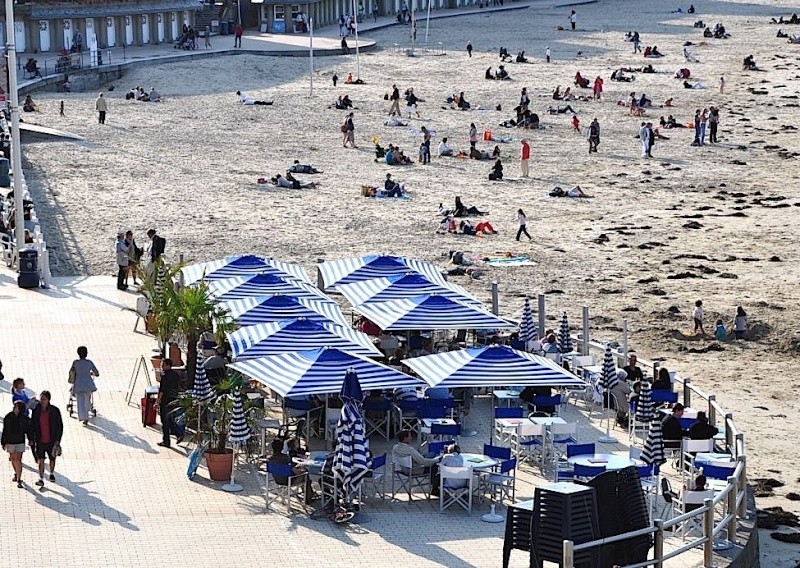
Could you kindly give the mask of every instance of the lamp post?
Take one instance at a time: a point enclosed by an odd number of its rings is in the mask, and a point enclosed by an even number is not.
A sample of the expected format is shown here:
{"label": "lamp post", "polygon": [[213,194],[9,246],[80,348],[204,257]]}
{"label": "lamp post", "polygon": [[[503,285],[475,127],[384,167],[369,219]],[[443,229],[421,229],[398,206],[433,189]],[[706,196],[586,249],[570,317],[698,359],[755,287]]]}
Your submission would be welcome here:
{"label": "lamp post", "polygon": [[6,19],[7,55],[9,106],[11,118],[13,183],[15,214],[15,235],[17,251],[21,250],[24,246],[24,208],[22,187],[21,182],[22,168],[19,120],[19,100],[17,80],[17,62],[14,27],[13,0],[5,0]]}
{"label": "lamp post", "polygon": [[313,49],[313,18],[309,18],[309,55],[310,77],[310,82],[309,97],[313,97],[313,76],[314,72]]}

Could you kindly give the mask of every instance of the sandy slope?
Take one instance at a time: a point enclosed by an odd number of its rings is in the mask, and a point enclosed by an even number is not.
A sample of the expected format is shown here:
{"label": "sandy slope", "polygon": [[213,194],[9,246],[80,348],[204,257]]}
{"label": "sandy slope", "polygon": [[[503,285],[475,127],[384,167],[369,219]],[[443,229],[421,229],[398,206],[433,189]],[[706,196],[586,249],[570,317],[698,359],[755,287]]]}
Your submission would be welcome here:
{"label": "sandy slope", "polygon": [[[698,2],[696,16],[665,13],[663,2],[606,1],[579,9],[579,33],[554,31],[567,20],[564,7],[437,21],[431,28],[431,41],[444,43],[447,56],[408,58],[389,49],[361,57],[361,72],[368,86],[332,88],[329,76],[355,70],[354,58],[319,58],[315,98],[308,98],[307,61],[291,58],[229,57],[134,70],[111,96],[108,125],[96,125],[92,93],[68,95],[66,119],[57,119],[58,94],[39,96],[43,114],[25,118],[85,135],[85,144],[34,143],[25,148],[30,183],[36,190],[42,216],[56,219],[47,236],[57,259],[55,273],[113,273],[113,240],[117,229],[133,228],[144,243],[144,230],[155,225],[167,239],[170,255],[209,259],[241,251],[254,251],[304,263],[377,251],[411,255],[444,263],[443,253],[457,249],[479,257],[493,251],[513,251],[536,260],[536,267],[489,269],[480,280],[456,279],[484,299],[492,279],[500,281],[503,313],[518,311],[523,295],[549,291],[550,314],[566,309],[577,325],[581,303],[593,306],[593,336],[618,340],[621,317],[628,316],[632,345],[649,356],[661,356],[713,392],[733,411],[749,442],[750,477],[777,477],[792,489],[800,463],[796,449],[796,388],[798,250],[792,245],[799,205],[797,158],[782,159],[769,145],[800,152],[799,118],[800,48],[776,38],[767,16],[791,12],[762,3]],[[360,184],[381,182],[388,167],[374,163],[370,137],[398,144],[415,156],[423,123],[464,149],[469,122],[518,139],[520,134],[495,127],[512,112],[522,86],[527,86],[546,128],[531,132],[533,180],[492,183],[486,179],[489,163],[448,159],[391,170],[413,190],[411,202],[374,201],[359,197]],[[688,123],[696,107],[721,106],[720,145],[692,148],[690,130],[665,131],[670,140],[657,142],[652,161],[641,160],[635,133],[640,122],[614,103],[632,90],[646,93],[657,103],[674,96],[674,116]],[[728,324],[741,304],[759,329],[758,341],[725,344],[723,353],[689,354],[682,349],[707,345],[675,339],[675,330],[688,330],[692,302],[701,297],[706,304],[708,331],[718,315]],[[589,78],[605,77],[604,101],[573,103],[585,125],[598,116],[604,131],[599,155],[588,156],[586,140],[570,131],[568,115],[546,116],[555,84],[569,85],[577,69]],[[484,209],[501,235],[482,239],[434,235],[436,206],[457,196]],[[724,23],[734,38],[691,48],[702,63],[689,65],[693,77],[710,85],[707,90],[685,90],[671,75],[683,62],[681,43],[703,41],[694,19]],[[388,105],[382,99],[392,82],[416,89],[426,121],[413,120],[409,129],[382,127]],[[325,169],[317,191],[278,190],[253,183],[280,171],[296,157]],[[664,73],[638,76],[632,85],[608,81],[614,67],[646,63],[621,36],[638,25],[644,45],[656,44],[668,57],[651,62]],[[507,65],[514,81],[498,83],[482,79],[501,44],[538,58],[533,65]],[[325,107],[346,91],[356,103],[357,150],[341,149],[339,127],[343,113]],[[155,85],[168,101],[158,105],[125,102],[124,88]],[[439,108],[445,96],[463,90],[474,106],[505,109],[464,113]],[[513,242],[516,208],[523,207],[533,219],[534,244]],[[552,187],[579,184],[596,198],[582,201],[546,197]],[[233,94],[238,88],[277,102],[274,107],[239,107]],[[769,544],[770,566],[795,566],[799,553]],[[507,176],[518,178],[518,142],[501,144]],[[375,36],[384,46],[406,41],[406,29],[391,29]],[[741,59],[752,52],[765,72],[741,72]],[[778,497],[759,501],[800,512],[795,504]],[[552,46],[555,63],[546,66],[541,60],[545,45]],[[477,56],[468,60],[462,49],[471,39]],[[724,73],[728,89],[720,96],[715,85]],[[656,120],[666,112],[656,108],[647,115]],[[670,305],[680,308],[677,317],[668,315]],[[675,280],[683,272],[696,277]]]}

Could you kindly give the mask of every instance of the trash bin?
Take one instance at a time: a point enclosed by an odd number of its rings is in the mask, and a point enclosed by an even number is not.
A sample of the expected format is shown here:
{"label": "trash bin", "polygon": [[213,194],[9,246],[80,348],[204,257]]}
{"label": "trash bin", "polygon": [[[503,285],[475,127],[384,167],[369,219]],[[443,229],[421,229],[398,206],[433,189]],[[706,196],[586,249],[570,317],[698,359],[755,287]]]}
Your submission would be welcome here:
{"label": "trash bin", "polygon": [[230,33],[229,30],[229,21],[227,20],[222,20],[220,21],[219,30],[219,34],[222,35],[227,35]]}
{"label": "trash bin", "polygon": [[26,248],[19,250],[19,265],[18,286],[21,288],[37,288],[40,282],[38,264],[38,253],[36,249]]}
{"label": "trash bin", "polygon": [[7,188],[11,186],[11,181],[9,173],[10,168],[10,164],[8,159],[4,157],[0,157],[0,187]]}

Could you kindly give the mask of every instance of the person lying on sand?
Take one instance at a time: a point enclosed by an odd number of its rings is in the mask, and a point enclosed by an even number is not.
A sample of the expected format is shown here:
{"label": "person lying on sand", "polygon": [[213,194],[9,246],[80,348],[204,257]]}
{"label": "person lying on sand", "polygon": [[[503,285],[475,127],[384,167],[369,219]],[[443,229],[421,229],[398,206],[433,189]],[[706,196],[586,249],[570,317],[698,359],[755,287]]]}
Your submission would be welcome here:
{"label": "person lying on sand", "polygon": [[311,165],[301,164],[299,160],[294,160],[293,164],[287,168],[287,172],[295,173],[308,174],[320,174],[324,172],[322,170],[318,170]]}
{"label": "person lying on sand", "polygon": [[565,192],[561,187],[557,186],[549,193],[549,196],[554,197],[586,198],[592,198],[595,196],[587,195],[584,191],[577,185]]}
{"label": "person lying on sand", "polygon": [[435,232],[435,234],[453,234],[457,233],[457,226],[453,216],[447,216],[443,218]]}
{"label": "person lying on sand", "polygon": [[279,174],[271,178],[272,183],[278,187],[294,189],[309,188],[314,188],[316,184],[313,182],[301,181],[293,177],[291,173],[288,170],[285,177]]}
{"label": "person lying on sand", "polygon": [[481,160],[487,160],[491,159],[491,155],[488,152],[479,150],[475,148],[470,149],[469,157],[470,159]]}
{"label": "person lying on sand", "polygon": [[685,89],[704,89],[705,87],[704,83],[698,82],[691,82],[685,81],[684,80],[683,85]]}
{"label": "person lying on sand", "polygon": [[631,82],[635,80],[635,76],[626,76],[624,70],[621,68],[612,72],[611,77],[611,81],[624,82]]}
{"label": "person lying on sand", "polygon": [[248,94],[237,91],[236,94],[239,98],[238,102],[243,105],[249,106],[253,105],[262,106],[268,106],[273,104],[273,101],[266,101],[256,100]]}
{"label": "person lying on sand", "polygon": [[559,106],[556,108],[549,106],[547,110],[549,115],[561,114],[565,114],[568,112],[572,114],[578,114],[570,105],[563,106]]}
{"label": "person lying on sand", "polygon": [[400,117],[392,113],[384,124],[385,126],[392,127],[403,127],[409,124],[401,121]]}
{"label": "person lying on sand", "polygon": [[465,220],[460,222],[458,232],[465,235],[475,236],[487,234],[497,234],[492,225],[487,221],[482,221],[473,226],[470,222]]}
{"label": "person lying on sand", "polygon": [[677,122],[673,115],[670,114],[666,120],[661,115],[659,123],[661,127],[666,129],[679,128],[683,128],[687,127],[684,124]]}

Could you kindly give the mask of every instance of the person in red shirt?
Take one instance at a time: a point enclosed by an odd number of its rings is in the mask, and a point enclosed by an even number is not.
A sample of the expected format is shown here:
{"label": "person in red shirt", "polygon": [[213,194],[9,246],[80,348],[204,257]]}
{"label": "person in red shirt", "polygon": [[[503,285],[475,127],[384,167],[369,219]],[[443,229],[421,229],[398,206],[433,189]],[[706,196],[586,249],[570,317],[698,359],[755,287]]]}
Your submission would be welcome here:
{"label": "person in red shirt", "polygon": [[234,47],[237,48],[241,48],[241,41],[243,33],[243,29],[241,25],[241,23],[238,23],[234,29],[235,41]]}
{"label": "person in red shirt", "polygon": [[522,177],[529,177],[529,169],[528,164],[530,156],[530,147],[528,139],[521,139],[521,167]]}
{"label": "person in red shirt", "polygon": [[33,449],[37,459],[40,480],[36,482],[36,486],[44,486],[44,467],[45,457],[49,457],[49,481],[55,482],[54,471],[57,457],[60,453],[60,444],[63,433],[63,424],[60,411],[57,407],[50,404],[51,396],[50,391],[42,391],[40,395],[40,403],[33,411],[28,436],[30,445]]}
{"label": "person in red shirt", "polygon": [[577,115],[573,115],[572,122],[573,127],[575,132],[581,133],[580,132],[580,121]]}

